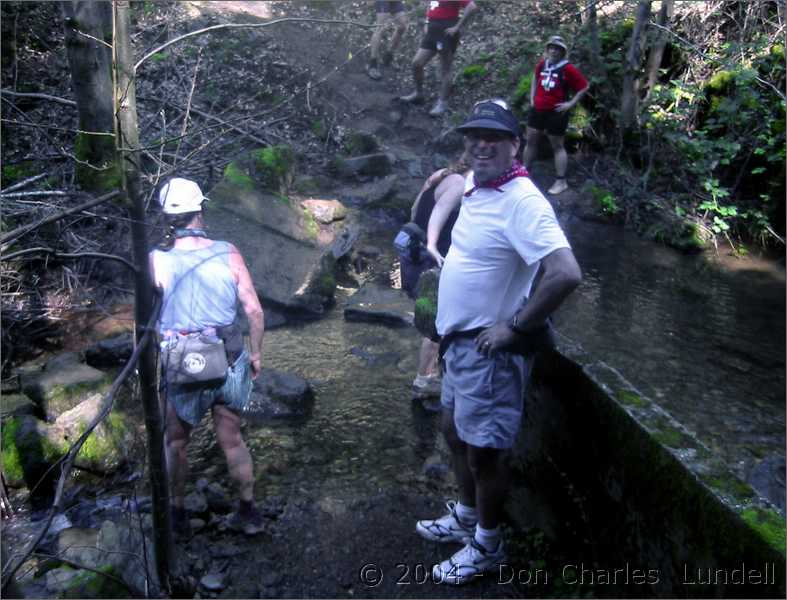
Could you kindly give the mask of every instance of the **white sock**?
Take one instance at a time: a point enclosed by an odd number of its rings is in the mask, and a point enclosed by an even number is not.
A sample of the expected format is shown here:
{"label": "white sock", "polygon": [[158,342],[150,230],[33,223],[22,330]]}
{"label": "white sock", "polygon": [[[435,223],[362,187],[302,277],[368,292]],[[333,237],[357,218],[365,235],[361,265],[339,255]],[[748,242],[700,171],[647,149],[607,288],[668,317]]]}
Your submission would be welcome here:
{"label": "white sock", "polygon": [[476,508],[464,505],[458,501],[455,506],[455,511],[457,516],[463,523],[472,524],[476,524],[478,519],[477,514]]}
{"label": "white sock", "polygon": [[485,529],[480,526],[480,524],[477,524],[474,538],[476,542],[490,552],[497,549],[500,539],[500,531],[499,526],[492,529]]}

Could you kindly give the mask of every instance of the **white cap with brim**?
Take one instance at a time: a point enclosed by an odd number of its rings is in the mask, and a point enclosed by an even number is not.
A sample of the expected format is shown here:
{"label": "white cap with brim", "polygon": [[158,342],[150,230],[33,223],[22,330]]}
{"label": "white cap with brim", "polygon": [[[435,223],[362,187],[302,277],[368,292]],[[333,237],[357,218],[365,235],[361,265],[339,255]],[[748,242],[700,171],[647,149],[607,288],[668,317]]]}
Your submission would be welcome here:
{"label": "white cap with brim", "polygon": [[160,190],[159,195],[159,201],[165,214],[181,214],[201,211],[201,205],[203,201],[209,199],[202,194],[200,187],[196,182],[182,178],[173,178],[166,183]]}
{"label": "white cap with brim", "polygon": [[547,49],[550,46],[556,46],[562,49],[564,53],[567,53],[568,49],[567,45],[561,36],[552,36],[549,40],[546,45]]}

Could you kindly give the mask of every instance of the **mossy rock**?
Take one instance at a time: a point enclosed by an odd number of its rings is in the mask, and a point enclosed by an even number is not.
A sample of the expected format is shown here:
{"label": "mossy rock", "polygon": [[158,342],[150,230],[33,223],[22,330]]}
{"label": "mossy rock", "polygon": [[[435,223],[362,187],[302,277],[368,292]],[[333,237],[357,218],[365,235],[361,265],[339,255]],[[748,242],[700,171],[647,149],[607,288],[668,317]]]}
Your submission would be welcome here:
{"label": "mossy rock", "polygon": [[295,154],[291,147],[284,145],[277,145],[253,150],[226,166],[224,172],[224,179],[236,187],[245,190],[252,190],[256,188],[285,194],[293,184],[294,176]]}
{"label": "mossy rock", "polygon": [[440,271],[437,267],[428,270],[421,274],[416,289],[416,296],[414,320],[415,327],[423,336],[435,341],[439,339],[436,328],[435,322],[437,311],[437,301]]}
{"label": "mossy rock", "polygon": [[120,577],[114,566],[110,565],[96,567],[96,571],[78,570],[74,576],[68,579],[58,596],[65,599],[94,598],[129,598],[129,590]]}
{"label": "mossy rock", "polygon": [[364,132],[352,131],[346,137],[343,147],[345,153],[350,156],[357,156],[379,152],[381,146],[377,138],[372,134]]}

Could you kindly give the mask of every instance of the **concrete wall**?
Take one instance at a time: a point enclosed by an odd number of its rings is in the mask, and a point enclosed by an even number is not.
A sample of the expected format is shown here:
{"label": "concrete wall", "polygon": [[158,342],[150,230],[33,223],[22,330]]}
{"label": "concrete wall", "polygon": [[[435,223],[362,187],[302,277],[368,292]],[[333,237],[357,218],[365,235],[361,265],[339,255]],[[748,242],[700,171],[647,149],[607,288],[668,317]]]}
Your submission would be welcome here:
{"label": "concrete wall", "polygon": [[751,488],[732,475],[725,466],[667,413],[634,390],[621,376],[601,363],[594,363],[578,349],[563,346],[560,351],[537,358],[520,441],[514,452],[515,477],[517,481],[507,507],[510,517],[522,526],[536,526],[571,550],[577,570],[568,574],[598,597],[785,597],[785,519]]}

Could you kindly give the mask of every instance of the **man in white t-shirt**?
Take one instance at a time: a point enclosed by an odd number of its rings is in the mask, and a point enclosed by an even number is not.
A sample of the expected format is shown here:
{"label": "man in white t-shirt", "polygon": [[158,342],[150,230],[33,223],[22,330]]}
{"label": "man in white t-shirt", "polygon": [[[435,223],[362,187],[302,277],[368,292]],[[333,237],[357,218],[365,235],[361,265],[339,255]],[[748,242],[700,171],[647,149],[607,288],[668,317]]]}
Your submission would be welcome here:
{"label": "man in white t-shirt", "polygon": [[[448,343],[441,396],[443,411],[443,431],[452,454],[459,491],[458,502],[448,502],[449,513],[437,519],[417,521],[416,531],[431,541],[465,543],[457,553],[433,568],[434,581],[455,584],[465,584],[484,572],[496,569],[506,558],[498,525],[510,478],[503,455],[513,444],[521,424],[523,397],[533,357],[508,351],[523,336],[543,328],[547,318],[581,282],[581,272],[552,208],[527,175],[525,168],[515,159],[521,138],[517,119],[499,99],[477,103],[469,119],[457,129],[464,134],[465,148],[473,171],[467,178],[459,216],[453,229],[451,245],[440,276],[436,330]],[[539,267],[543,271],[537,289],[531,289]]]}

